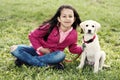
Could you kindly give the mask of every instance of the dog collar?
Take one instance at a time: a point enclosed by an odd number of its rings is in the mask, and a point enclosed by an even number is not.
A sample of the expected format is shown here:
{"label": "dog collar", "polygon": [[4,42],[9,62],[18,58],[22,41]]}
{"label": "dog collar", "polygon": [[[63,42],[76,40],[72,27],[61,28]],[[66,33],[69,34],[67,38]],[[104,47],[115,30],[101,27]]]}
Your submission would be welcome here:
{"label": "dog collar", "polygon": [[93,42],[96,37],[96,35],[94,35],[93,38],[87,41],[84,40],[84,35],[83,38],[84,43],[89,43]]}

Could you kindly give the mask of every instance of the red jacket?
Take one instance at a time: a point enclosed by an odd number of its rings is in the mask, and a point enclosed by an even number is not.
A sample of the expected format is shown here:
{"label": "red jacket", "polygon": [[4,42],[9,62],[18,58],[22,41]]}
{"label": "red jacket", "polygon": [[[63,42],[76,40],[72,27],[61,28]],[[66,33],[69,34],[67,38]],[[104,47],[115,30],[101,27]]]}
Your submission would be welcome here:
{"label": "red jacket", "polygon": [[42,47],[47,48],[48,48],[52,51],[51,52],[58,50],[59,50],[63,51],[66,47],[68,47],[70,52],[76,54],[81,54],[82,50],[82,48],[81,47],[77,45],[77,31],[74,29],[73,29],[62,43],[59,43],[59,37],[60,39],[59,31],[56,26],[55,28],[54,28],[48,37],[47,41],[44,41],[43,36],[44,38],[44,36],[48,30],[50,25],[48,23],[47,25],[41,26],[37,29],[33,31],[29,34],[29,38],[31,43],[34,49],[35,48],[36,49],[42,46]]}

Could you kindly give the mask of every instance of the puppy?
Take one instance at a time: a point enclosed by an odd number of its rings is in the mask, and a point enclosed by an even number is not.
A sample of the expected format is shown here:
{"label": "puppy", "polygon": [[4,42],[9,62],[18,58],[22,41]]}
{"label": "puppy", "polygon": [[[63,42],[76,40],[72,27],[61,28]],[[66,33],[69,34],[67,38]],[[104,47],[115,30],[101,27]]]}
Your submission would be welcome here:
{"label": "puppy", "polygon": [[80,26],[82,29],[84,33],[83,40],[82,39],[83,43],[83,51],[81,56],[81,60],[80,65],[76,68],[83,68],[86,63],[90,65],[93,65],[94,69],[94,73],[97,73],[100,69],[101,71],[105,60],[105,57],[106,55],[104,51],[101,51],[101,50],[98,38],[97,33],[96,34],[97,30],[102,26],[97,22],[92,20],[87,20],[83,22],[80,24]]}

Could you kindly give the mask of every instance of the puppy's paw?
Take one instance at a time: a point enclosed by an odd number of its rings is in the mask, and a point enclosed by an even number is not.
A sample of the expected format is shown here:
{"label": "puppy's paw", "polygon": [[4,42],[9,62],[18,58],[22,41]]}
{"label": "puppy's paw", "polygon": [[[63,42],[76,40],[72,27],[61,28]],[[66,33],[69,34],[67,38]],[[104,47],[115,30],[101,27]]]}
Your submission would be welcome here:
{"label": "puppy's paw", "polygon": [[103,70],[101,69],[103,68],[99,68],[99,71]]}
{"label": "puppy's paw", "polygon": [[77,68],[76,66],[76,69],[82,69],[83,68],[80,64]]}
{"label": "puppy's paw", "polygon": [[81,73],[83,70],[79,65],[77,68],[76,66],[77,71]]}
{"label": "puppy's paw", "polygon": [[76,69],[80,69],[79,65],[77,68],[76,66]]}
{"label": "puppy's paw", "polygon": [[94,70],[93,73],[98,73],[98,70]]}

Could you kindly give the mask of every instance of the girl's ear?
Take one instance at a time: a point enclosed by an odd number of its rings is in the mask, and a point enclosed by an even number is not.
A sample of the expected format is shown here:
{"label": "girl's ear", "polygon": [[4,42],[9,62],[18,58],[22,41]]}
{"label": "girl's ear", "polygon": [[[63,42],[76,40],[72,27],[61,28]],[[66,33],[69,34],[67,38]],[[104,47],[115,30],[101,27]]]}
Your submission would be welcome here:
{"label": "girl's ear", "polygon": [[57,17],[58,22],[60,22],[60,17]]}
{"label": "girl's ear", "polygon": [[75,23],[76,18],[75,16],[74,21]]}

